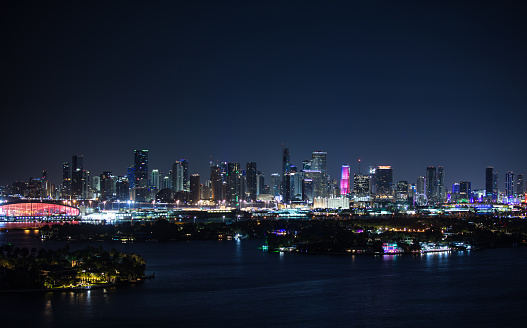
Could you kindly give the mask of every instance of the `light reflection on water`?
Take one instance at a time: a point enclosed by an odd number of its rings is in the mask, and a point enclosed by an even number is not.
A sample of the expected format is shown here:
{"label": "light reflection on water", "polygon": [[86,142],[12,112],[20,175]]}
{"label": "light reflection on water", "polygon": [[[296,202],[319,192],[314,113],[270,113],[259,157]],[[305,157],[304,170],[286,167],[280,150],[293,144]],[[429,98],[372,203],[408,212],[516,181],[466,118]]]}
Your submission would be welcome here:
{"label": "light reflection on water", "polygon": [[[384,326],[395,327],[418,326],[488,326],[498,314],[503,317],[500,326],[512,326],[524,318],[525,290],[520,273],[527,270],[527,249],[486,250],[470,253],[431,253],[420,255],[369,256],[365,255],[335,256],[264,252],[258,249],[262,242],[257,240],[236,241],[198,241],[175,243],[138,243],[134,244],[100,243],[104,248],[137,253],[146,258],[148,267],[147,274],[156,273],[156,278],[139,285],[117,288],[96,289],[86,292],[0,295],[3,322],[16,322],[27,313],[35,314],[26,318],[28,325],[35,327],[71,327],[73,321],[76,327],[154,326],[158,327],[201,326],[264,327],[271,326],[294,327],[315,327]],[[30,237],[21,232],[19,236],[9,237],[26,245],[40,245],[41,241]],[[61,248],[65,243],[47,241],[42,245],[46,248]],[[72,249],[83,248],[89,243],[70,243]]]}

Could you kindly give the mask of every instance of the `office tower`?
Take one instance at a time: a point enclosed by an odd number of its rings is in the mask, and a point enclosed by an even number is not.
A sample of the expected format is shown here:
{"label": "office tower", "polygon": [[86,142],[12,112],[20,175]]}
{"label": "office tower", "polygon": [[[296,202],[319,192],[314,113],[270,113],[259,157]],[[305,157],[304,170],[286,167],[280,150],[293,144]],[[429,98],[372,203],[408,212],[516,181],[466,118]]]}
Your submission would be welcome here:
{"label": "office tower", "polygon": [[162,189],[167,189],[165,188],[172,189],[172,184],[171,177],[169,176],[164,176],[162,180]]}
{"label": "office tower", "polygon": [[378,166],[375,171],[375,173],[376,195],[381,196],[388,196],[392,195],[393,173],[391,166]]}
{"label": "office tower", "polygon": [[363,197],[371,195],[370,194],[370,175],[357,173],[359,174],[354,174],[354,192],[355,196],[359,197]]}
{"label": "office tower", "polygon": [[416,191],[417,193],[421,195],[424,195],[425,193],[425,182],[426,180],[424,176],[420,176],[417,178]]}
{"label": "office tower", "polygon": [[193,204],[197,204],[200,200],[201,193],[200,186],[201,185],[200,180],[200,175],[198,174],[192,174],[190,177],[190,197]]}
{"label": "office tower", "polygon": [[499,196],[498,172],[494,171],[493,184],[494,182],[493,193],[493,199],[497,200],[498,194]]}
{"label": "office tower", "polygon": [[290,172],[290,158],[289,149],[282,146],[282,178],[281,189],[282,187],[281,193],[285,199],[286,188],[285,190],[285,187],[286,183],[286,179],[288,179],[289,178],[285,175]]}
{"label": "office tower", "polygon": [[452,193],[457,194],[461,193],[460,192],[460,183],[454,183],[452,186]]}
{"label": "office tower", "polygon": [[63,197],[68,197],[71,193],[71,174],[70,165],[67,161],[63,163],[63,168],[62,172],[63,172],[62,192]]}
{"label": "office tower", "polygon": [[241,180],[241,172],[239,163],[228,163],[227,170],[226,183],[227,181],[226,190],[226,201],[233,205],[238,205],[240,201],[241,192],[241,188],[240,184]]}
{"label": "office tower", "polygon": [[121,202],[125,202],[130,200],[129,185],[129,181],[127,177],[122,176],[118,176],[115,183],[115,192],[117,200]]}
{"label": "office tower", "polygon": [[292,187],[291,183],[292,177],[292,173],[288,172],[283,173],[282,182],[282,200],[284,203],[288,203],[292,200],[291,193]]}
{"label": "office tower", "polygon": [[304,176],[304,179],[308,179],[312,181],[312,193],[313,198],[326,198],[327,196],[327,180],[324,176],[321,171],[313,170],[307,170],[303,172]]}
{"label": "office tower", "polygon": [[304,172],[306,170],[311,170],[312,163],[311,160],[304,160],[303,163],[303,168]]}
{"label": "office tower", "polygon": [[446,198],[445,177],[445,173],[443,165],[438,167],[437,176],[437,201],[441,203],[445,202]]}
{"label": "office tower", "polygon": [[134,150],[134,181],[135,179],[134,188],[134,200],[137,202],[145,202],[149,199],[148,180],[148,150]]}
{"label": "office tower", "polygon": [[280,195],[280,192],[281,178],[279,173],[274,173],[272,174],[271,175],[271,184],[270,186],[271,190],[271,194],[276,197]]}
{"label": "office tower", "polygon": [[210,180],[211,182],[211,196],[213,201],[220,202],[224,199],[223,192],[223,186],[222,171],[221,167],[217,166],[212,166],[211,168],[210,166],[211,174]]}
{"label": "office tower", "polygon": [[509,170],[506,174],[505,183],[505,192],[507,197],[513,197],[514,195],[514,173],[510,171]]}
{"label": "office tower", "polygon": [[523,174],[517,174],[516,192],[518,196],[523,195],[524,193],[524,187]]}
{"label": "office tower", "polygon": [[248,162],[246,165],[246,177],[248,196],[248,202],[252,202],[256,201],[257,193],[258,195],[257,188],[257,174],[256,163],[254,162]]}
{"label": "office tower", "polygon": [[134,166],[132,166],[127,168],[127,175],[126,175],[128,182],[130,190],[135,188],[135,181]]}
{"label": "office tower", "polygon": [[349,165],[345,164],[347,165],[342,165],[341,172],[340,190],[340,194],[342,195],[346,195],[350,193],[350,169]]}
{"label": "office tower", "polygon": [[188,173],[188,160],[182,159],[173,163],[172,170],[173,174],[172,175],[172,187],[175,192],[186,191],[190,191],[190,185]]}
{"label": "office tower", "polygon": [[257,176],[257,195],[266,193],[264,191],[264,189],[265,181],[264,176],[262,172],[258,171]]}
{"label": "office tower", "polygon": [[72,170],[71,178],[72,176],[71,189],[71,194],[73,198],[86,198],[86,190],[87,186],[86,179],[86,172],[83,165],[83,156],[72,155],[72,166],[71,170]]}
{"label": "office tower", "polygon": [[112,172],[106,171],[100,175],[100,199],[104,201],[113,201],[113,196],[114,192],[113,187],[113,179]]}
{"label": "office tower", "polygon": [[459,189],[460,189],[459,195],[460,193],[460,198],[465,199],[470,199],[471,197],[472,192],[471,189],[471,182],[467,181],[462,181],[461,180],[460,185]]}
{"label": "office tower", "polygon": [[437,174],[436,167],[430,166],[426,168],[426,195],[428,199],[429,202],[434,203],[436,202],[437,198]]}
{"label": "office tower", "polygon": [[303,179],[302,182],[302,192],[303,198],[301,199],[309,204],[313,204],[314,199],[313,190],[313,180],[311,179]]}
{"label": "office tower", "polygon": [[96,192],[100,192],[101,190],[101,177],[99,176],[94,176],[92,179],[92,190],[94,190]]}
{"label": "office tower", "polygon": [[494,176],[493,167],[490,166],[486,168],[485,183],[486,196],[490,198],[493,194],[494,190]]}
{"label": "office tower", "polygon": [[161,181],[161,175],[158,169],[153,169],[150,174],[150,186],[156,188],[154,189],[160,190],[162,186]]}
{"label": "office tower", "polygon": [[291,194],[292,200],[301,201],[303,198],[302,189],[302,181],[304,177],[304,173],[302,172],[292,172],[291,175],[292,180],[291,181],[292,189]]}
{"label": "office tower", "polygon": [[407,201],[409,197],[408,191],[409,189],[409,185],[407,181],[400,181],[397,183],[396,192],[396,199],[400,201]]}
{"label": "office tower", "polygon": [[321,151],[316,151],[312,153],[311,166],[311,170],[314,171],[320,171],[325,179],[326,177],[327,179],[327,152]]}

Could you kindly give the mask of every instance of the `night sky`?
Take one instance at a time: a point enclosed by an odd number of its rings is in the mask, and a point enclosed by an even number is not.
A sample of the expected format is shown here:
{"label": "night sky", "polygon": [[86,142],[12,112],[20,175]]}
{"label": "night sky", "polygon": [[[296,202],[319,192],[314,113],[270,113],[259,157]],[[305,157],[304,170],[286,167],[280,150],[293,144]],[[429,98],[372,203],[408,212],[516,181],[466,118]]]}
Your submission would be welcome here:
{"label": "night sky", "polygon": [[484,188],[485,168],[491,164],[499,173],[500,189],[504,189],[504,172],[527,173],[526,127],[527,111],[527,10],[521,1],[144,1],[30,2],[14,1],[1,5],[2,72],[1,76],[2,150],[0,185],[39,176],[44,168],[54,184],[60,184],[62,164],[74,154],[84,155],[85,167],[92,176],[107,170],[122,176],[133,162],[133,149],[149,149],[149,169],[159,169],[165,176],[175,160],[187,158],[190,172],[201,174],[203,181],[209,178],[209,159],[245,164],[254,160],[270,184],[270,174],[281,170],[281,143],[290,149],[292,163],[298,166],[316,150],[327,150],[328,170],[332,178],[340,178],[340,165],[350,163],[352,173],[358,172],[357,161],[360,157],[363,172],[371,165],[392,165],[395,181],[404,180],[414,183],[429,165],[445,167],[447,186],[464,179],[472,182],[473,189]]}

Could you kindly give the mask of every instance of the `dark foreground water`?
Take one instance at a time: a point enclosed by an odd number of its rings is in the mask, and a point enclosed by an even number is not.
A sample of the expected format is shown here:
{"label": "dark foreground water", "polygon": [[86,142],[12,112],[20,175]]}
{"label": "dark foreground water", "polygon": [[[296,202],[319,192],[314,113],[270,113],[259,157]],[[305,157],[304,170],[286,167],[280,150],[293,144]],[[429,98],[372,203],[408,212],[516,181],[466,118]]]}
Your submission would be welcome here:
{"label": "dark foreground water", "polygon": [[[25,294],[0,294],[0,320],[2,327],[269,327],[523,327],[527,318],[527,248],[517,248],[485,250],[468,253],[434,254],[419,256],[339,256],[268,253],[258,249],[262,241],[252,240],[239,241],[198,241],[174,243],[148,243],[126,244],[96,243],[106,248],[138,253],[147,259],[147,274],[156,273],[156,279],[135,286],[101,289],[84,292],[72,292]],[[19,247],[55,248],[65,245],[61,242],[43,242],[31,237],[33,232],[0,233],[0,244],[7,240]],[[86,247],[86,243],[72,243],[71,249]]]}

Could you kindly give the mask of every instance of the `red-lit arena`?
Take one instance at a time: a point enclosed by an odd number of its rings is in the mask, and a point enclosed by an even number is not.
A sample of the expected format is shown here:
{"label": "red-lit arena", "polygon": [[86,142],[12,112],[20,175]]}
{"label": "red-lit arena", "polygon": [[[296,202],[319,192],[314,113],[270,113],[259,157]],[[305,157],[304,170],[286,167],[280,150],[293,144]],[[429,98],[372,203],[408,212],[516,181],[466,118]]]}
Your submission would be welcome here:
{"label": "red-lit arena", "polygon": [[18,202],[14,203],[8,203],[0,204],[0,220],[37,219],[73,219],[79,216],[80,210],[77,208],[70,206],[61,204],[41,202]]}

